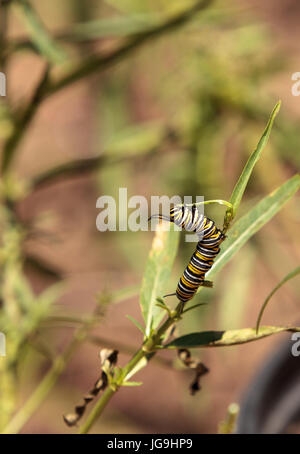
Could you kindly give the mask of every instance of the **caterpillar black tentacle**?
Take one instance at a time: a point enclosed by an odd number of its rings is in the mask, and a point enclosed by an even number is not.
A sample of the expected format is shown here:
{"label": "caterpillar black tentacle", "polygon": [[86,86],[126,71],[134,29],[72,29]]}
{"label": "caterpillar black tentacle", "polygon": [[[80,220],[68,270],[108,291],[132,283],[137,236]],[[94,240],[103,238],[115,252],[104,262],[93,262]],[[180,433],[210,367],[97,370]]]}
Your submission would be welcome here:
{"label": "caterpillar black tentacle", "polygon": [[199,240],[195,251],[191,258],[178,283],[176,294],[177,298],[184,304],[193,297],[201,285],[211,287],[213,283],[205,280],[205,275],[211,268],[214,260],[220,251],[219,246],[225,238],[225,234],[217,228],[214,222],[199,212],[194,204],[191,208],[186,206],[176,206],[170,210],[170,216],[157,215],[151,216],[160,219],[167,220],[174,223],[187,231],[194,232],[197,234]]}

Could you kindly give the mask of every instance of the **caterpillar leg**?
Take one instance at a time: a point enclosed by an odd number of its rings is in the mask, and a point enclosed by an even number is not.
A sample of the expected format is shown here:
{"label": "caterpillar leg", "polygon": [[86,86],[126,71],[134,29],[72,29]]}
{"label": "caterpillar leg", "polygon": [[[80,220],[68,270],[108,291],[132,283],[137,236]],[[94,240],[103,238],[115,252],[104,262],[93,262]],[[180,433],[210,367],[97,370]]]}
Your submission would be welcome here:
{"label": "caterpillar leg", "polygon": [[201,283],[201,287],[202,286],[210,288],[214,287],[213,286],[213,282],[211,281],[205,280]]}
{"label": "caterpillar leg", "polygon": [[184,306],[185,306],[185,302],[181,301],[180,300],[178,309],[178,313],[180,316],[183,312]]}

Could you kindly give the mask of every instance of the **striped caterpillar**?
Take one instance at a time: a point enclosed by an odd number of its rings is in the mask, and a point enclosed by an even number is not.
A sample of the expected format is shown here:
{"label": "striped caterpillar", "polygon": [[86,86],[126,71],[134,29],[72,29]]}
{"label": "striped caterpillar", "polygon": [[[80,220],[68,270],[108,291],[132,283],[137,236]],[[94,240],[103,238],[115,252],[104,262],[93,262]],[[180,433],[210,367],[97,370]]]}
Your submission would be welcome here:
{"label": "striped caterpillar", "polygon": [[181,302],[185,303],[193,297],[201,285],[206,286],[212,286],[211,282],[205,281],[205,274],[209,271],[213,264],[215,258],[220,251],[219,246],[225,238],[224,233],[216,227],[214,222],[199,212],[194,204],[191,208],[186,206],[176,206],[170,210],[170,216],[168,217],[160,214],[150,217],[171,222],[190,232],[195,232],[198,236],[199,241],[195,251],[192,256],[177,285],[176,293],[167,296],[176,295]]}

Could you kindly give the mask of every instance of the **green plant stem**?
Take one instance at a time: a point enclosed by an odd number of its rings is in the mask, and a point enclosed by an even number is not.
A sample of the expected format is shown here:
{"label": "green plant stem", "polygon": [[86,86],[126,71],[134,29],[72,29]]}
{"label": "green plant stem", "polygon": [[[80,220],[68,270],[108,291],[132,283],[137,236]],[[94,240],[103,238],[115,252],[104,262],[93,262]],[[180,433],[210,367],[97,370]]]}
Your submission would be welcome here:
{"label": "green plant stem", "polygon": [[47,83],[49,72],[49,67],[47,66],[33,95],[33,96],[26,107],[22,112],[17,113],[14,126],[14,131],[5,144],[3,151],[1,165],[2,169],[2,174],[5,175],[8,170],[17,146],[22,138],[26,130],[33,118],[43,98]]}
{"label": "green plant stem", "polygon": [[6,427],[2,433],[5,434],[17,434],[30,418],[39,406],[41,402],[45,399],[49,391],[53,386],[65,367],[66,361],[63,360],[63,358],[58,358],[54,363],[50,370],[38,386],[35,391],[28,400],[18,413],[17,413]]}
{"label": "green plant stem", "polygon": [[[79,176],[81,176],[87,173],[90,174],[97,171],[104,166],[120,164],[127,161],[133,157],[132,155],[128,156],[118,156],[112,157],[107,154],[102,154],[104,155],[74,160],[51,168],[33,178],[30,184],[31,191],[37,190],[45,185],[51,184],[62,179]],[[138,153],[134,156],[135,160],[139,160],[159,152],[160,148],[164,143],[164,139],[161,144],[154,148],[149,148],[145,154],[141,155]]]}
{"label": "green plant stem", "polygon": [[142,346],[122,370],[121,380],[114,384],[114,386],[109,386],[103,393],[88,416],[86,420],[79,429],[78,434],[87,434],[93,425],[102,413],[111,399],[122,385],[128,375],[144,357],[149,361],[156,353],[156,349],[160,346],[162,337],[171,326],[178,321],[182,310],[182,305],[180,302],[174,311],[154,334],[150,338],[146,340]]}
{"label": "green plant stem", "polygon": [[190,8],[167,21],[141,33],[136,34],[134,37],[129,39],[127,43],[119,48],[118,50],[107,56],[93,56],[83,62],[73,71],[69,74],[62,77],[49,85],[47,95],[50,95],[60,90],[66,86],[94,73],[100,69],[104,70],[108,66],[118,61],[126,56],[133,51],[152,39],[156,39],[163,35],[172,31],[183,25],[193,18],[198,11],[205,9],[212,3],[212,0],[202,0],[197,2]]}
{"label": "green plant stem", "polygon": [[[62,30],[53,34],[53,40],[77,45],[96,42],[105,38],[111,38],[124,37],[138,33],[144,32],[146,28],[151,28],[158,23],[158,14],[137,14],[126,16],[121,16],[117,15],[109,18],[91,20],[90,16],[84,12],[84,20],[81,14],[74,14],[74,24],[66,30]],[[22,37],[11,41],[10,45],[9,54],[23,50],[30,50],[37,53],[37,50],[31,41],[26,37]]]}
{"label": "green plant stem", "polygon": [[[84,434],[88,433],[91,428],[96,421],[102,413],[111,399],[117,391],[119,387],[114,387],[109,386],[105,390],[93,408],[88,417],[86,421],[82,425],[79,429],[78,434]],[[123,375],[126,377],[131,370],[135,367],[142,358],[146,356],[146,355],[142,347],[133,357],[125,367],[123,370]]]}
{"label": "green plant stem", "polygon": [[139,152],[128,155],[112,156],[106,152],[99,156],[96,156],[74,160],[55,166],[33,177],[29,183],[30,193],[47,185],[55,183],[61,179],[72,178],[77,176],[81,176],[87,173],[91,174],[98,171],[99,168],[121,164],[133,158],[138,161],[156,155],[161,152],[164,145],[168,144],[174,138],[175,132],[169,128],[165,132],[160,143],[155,146],[150,148],[141,155]]}
{"label": "green plant stem", "polygon": [[199,202],[188,204],[179,204],[176,206],[186,206],[191,207],[200,205],[204,205],[218,203],[216,204],[224,205],[231,209],[232,208],[232,204],[229,202],[224,200],[218,199],[214,200],[210,200]]}
{"label": "green plant stem", "polygon": [[85,424],[81,426],[78,432],[80,434],[84,434],[88,433],[90,429],[96,420],[105,408],[115,393],[115,390],[110,387],[109,387],[107,388],[106,388],[102,395],[97,404],[92,410]]}
{"label": "green plant stem", "polygon": [[[82,343],[87,339],[91,329],[99,322],[99,316],[97,316],[97,306],[95,312],[91,317],[86,319],[83,325],[76,330],[73,337],[65,351],[57,358],[55,360],[47,374],[30,397],[19,411],[5,428],[4,433],[18,433],[24,425],[31,417],[47,396],[64,370],[73,354]],[[113,292],[113,294],[109,296],[110,303],[118,303],[135,293],[137,289],[134,287],[130,287],[124,292],[125,290]]]}

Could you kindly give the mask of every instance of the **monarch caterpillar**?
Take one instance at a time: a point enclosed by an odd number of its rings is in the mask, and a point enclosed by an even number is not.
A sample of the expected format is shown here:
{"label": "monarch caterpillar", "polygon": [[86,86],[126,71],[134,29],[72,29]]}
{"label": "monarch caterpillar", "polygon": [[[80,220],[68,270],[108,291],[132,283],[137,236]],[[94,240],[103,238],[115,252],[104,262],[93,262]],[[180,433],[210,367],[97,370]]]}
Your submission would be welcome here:
{"label": "monarch caterpillar", "polygon": [[198,236],[199,241],[195,251],[192,256],[177,285],[176,293],[164,296],[176,295],[183,304],[190,300],[195,295],[200,285],[208,286],[212,286],[212,283],[205,281],[205,274],[209,271],[213,264],[215,258],[220,251],[219,246],[225,238],[225,234],[217,228],[214,222],[199,212],[194,204],[191,208],[186,206],[176,206],[170,210],[170,217],[159,214],[155,215],[148,219],[154,218],[168,221],[173,223],[188,231],[195,232]]}

